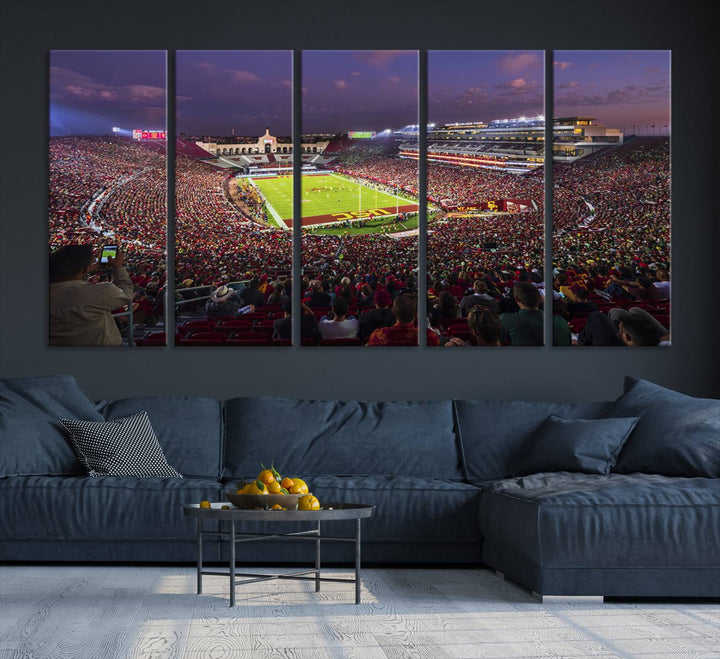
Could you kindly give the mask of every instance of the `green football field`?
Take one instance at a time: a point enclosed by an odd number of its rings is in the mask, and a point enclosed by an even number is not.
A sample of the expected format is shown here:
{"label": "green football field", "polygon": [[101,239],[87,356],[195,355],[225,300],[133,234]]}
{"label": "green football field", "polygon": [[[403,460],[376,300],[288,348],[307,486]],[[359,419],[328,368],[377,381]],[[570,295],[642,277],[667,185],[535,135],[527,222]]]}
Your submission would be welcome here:
{"label": "green football field", "polygon": [[[394,195],[370,188],[339,176],[324,175],[303,175],[302,180],[302,200],[303,226],[351,220],[360,217],[367,217],[371,214],[376,217],[395,215],[398,208],[402,212],[417,211],[417,202],[401,196],[397,199]],[[281,177],[255,178],[252,182],[263,194],[269,206],[268,211],[277,224],[283,222],[290,227],[292,223],[292,195],[293,177],[290,175]]]}

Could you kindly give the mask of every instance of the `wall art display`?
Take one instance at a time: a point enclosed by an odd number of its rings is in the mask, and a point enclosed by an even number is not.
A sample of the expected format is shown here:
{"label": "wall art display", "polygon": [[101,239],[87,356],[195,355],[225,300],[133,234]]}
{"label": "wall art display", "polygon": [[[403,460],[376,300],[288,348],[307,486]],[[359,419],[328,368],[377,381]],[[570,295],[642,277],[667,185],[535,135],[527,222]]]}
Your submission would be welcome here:
{"label": "wall art display", "polygon": [[[553,188],[554,313],[569,320],[572,346],[667,346],[670,342],[670,51],[554,51]],[[555,345],[567,345],[566,340],[556,340]]]}
{"label": "wall art display", "polygon": [[292,52],[286,51],[178,51],[176,58],[177,99],[176,106],[175,217],[176,342],[180,345],[291,346],[291,289],[293,200],[292,167]]}
{"label": "wall art display", "polygon": [[416,51],[303,51],[302,56],[303,103],[302,108],[302,329],[303,345],[338,346],[417,345],[418,183],[418,56]]}
{"label": "wall art display", "polygon": [[49,78],[49,345],[121,346],[148,343],[165,345],[164,296],[166,277],[167,192],[166,181],[166,51],[51,51]]}
{"label": "wall art display", "polygon": [[543,285],[544,247],[544,51],[429,51],[428,56],[428,147],[427,151],[428,193],[428,321],[443,346],[536,346],[544,344]]}

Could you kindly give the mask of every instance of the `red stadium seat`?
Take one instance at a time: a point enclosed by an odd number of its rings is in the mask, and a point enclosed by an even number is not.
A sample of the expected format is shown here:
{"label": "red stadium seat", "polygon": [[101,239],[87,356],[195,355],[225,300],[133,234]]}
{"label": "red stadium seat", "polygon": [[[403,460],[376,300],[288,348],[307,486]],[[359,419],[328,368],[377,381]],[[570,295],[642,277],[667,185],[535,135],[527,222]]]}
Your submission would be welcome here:
{"label": "red stadium seat", "polygon": [[260,333],[265,334],[271,338],[274,331],[273,325],[263,325],[255,324],[252,330],[255,333]]}
{"label": "red stadium seat", "polygon": [[236,319],[238,320],[228,320],[222,321],[216,324],[214,330],[226,334],[228,334],[233,331],[242,330],[249,330],[252,326],[252,321],[244,320]]}
{"label": "red stadium seat", "polygon": [[441,329],[445,331],[449,331],[449,328],[453,326],[458,325],[467,327],[467,318],[446,318],[444,319],[439,319],[438,323]]}
{"label": "red stadium seat", "polygon": [[178,331],[186,337],[191,333],[202,332],[209,332],[214,330],[214,325],[212,322],[204,320],[197,320],[193,321],[187,321],[178,327]]}
{"label": "red stadium seat", "polygon": [[186,337],[180,340],[180,345],[183,346],[193,345],[198,346],[209,346],[224,345],[226,341],[226,338],[224,334],[219,332],[210,331],[208,332],[198,332],[189,337]]}
{"label": "red stadium seat", "polygon": [[166,346],[166,337],[165,332],[152,332],[143,337],[135,339],[135,344],[138,346]]}
{"label": "red stadium seat", "polygon": [[470,333],[466,322],[462,324],[457,323],[452,325],[447,328],[447,334],[450,336],[460,336],[466,333]]}

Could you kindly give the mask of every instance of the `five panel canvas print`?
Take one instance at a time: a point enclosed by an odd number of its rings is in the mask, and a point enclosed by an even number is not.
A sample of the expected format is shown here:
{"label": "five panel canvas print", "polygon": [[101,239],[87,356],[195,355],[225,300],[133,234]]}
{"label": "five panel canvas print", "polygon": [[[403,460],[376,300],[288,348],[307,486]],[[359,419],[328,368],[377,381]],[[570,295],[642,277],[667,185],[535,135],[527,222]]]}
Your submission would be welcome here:
{"label": "five panel canvas print", "polygon": [[[662,51],[428,51],[427,86],[419,84],[419,51],[303,51],[300,68],[293,71],[293,52],[287,51],[178,51],[175,55],[174,216],[170,218],[175,260],[168,265],[167,55],[165,51],[51,51],[49,83],[49,344],[54,345],[163,345],[198,346],[290,346],[296,322],[303,346],[653,346],[670,344],[670,52]],[[301,80],[300,132],[293,141],[293,80]],[[301,166],[300,199],[293,199],[295,158]],[[293,224],[301,237],[300,261],[293,263]],[[293,305],[292,269],[299,271],[301,286]],[[174,305],[174,327],[167,328],[166,304]],[[166,301],[167,277],[173,277],[174,299]],[[419,108],[427,108],[428,126],[420,127]],[[553,118],[545,118],[546,97],[552,98]],[[421,197],[420,173],[425,173],[427,194]],[[552,62],[552,87],[545,81]],[[427,245],[418,238],[426,227]]]}

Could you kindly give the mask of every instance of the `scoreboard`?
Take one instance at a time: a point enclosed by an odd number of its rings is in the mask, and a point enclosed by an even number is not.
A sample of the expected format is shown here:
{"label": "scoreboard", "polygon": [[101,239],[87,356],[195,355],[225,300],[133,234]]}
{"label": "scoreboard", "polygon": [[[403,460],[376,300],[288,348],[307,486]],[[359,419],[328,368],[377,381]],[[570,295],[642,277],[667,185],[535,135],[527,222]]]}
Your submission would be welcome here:
{"label": "scoreboard", "polygon": [[352,131],[347,134],[350,139],[372,139],[376,137],[376,131]]}
{"label": "scoreboard", "polygon": [[138,140],[162,140],[166,139],[166,131],[149,130],[133,129],[133,139]]}

